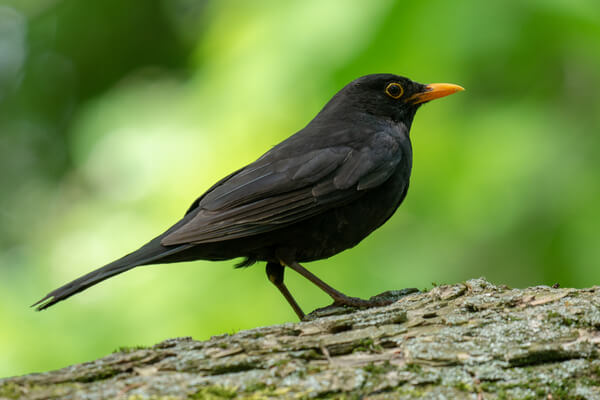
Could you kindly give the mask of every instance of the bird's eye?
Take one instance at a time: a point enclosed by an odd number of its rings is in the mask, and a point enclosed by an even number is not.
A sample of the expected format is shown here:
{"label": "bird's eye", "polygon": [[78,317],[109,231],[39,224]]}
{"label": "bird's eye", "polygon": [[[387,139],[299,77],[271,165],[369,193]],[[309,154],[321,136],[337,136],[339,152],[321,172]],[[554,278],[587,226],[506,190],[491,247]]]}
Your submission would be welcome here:
{"label": "bird's eye", "polygon": [[404,91],[402,86],[398,83],[393,82],[393,83],[388,84],[385,90],[386,94],[391,97],[395,99],[397,99],[401,97]]}

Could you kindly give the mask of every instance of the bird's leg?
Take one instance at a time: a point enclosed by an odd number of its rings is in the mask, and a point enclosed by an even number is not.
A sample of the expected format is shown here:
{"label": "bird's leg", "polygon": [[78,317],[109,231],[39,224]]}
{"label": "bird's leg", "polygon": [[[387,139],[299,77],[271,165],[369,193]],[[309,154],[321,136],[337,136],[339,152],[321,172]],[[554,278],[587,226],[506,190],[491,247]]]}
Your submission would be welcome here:
{"label": "bird's leg", "polygon": [[302,321],[305,315],[304,313],[291,294],[287,288],[284,283],[284,266],[278,263],[268,262],[266,266],[266,273],[268,278],[279,290],[288,302],[301,321]]}
{"label": "bird's leg", "polygon": [[334,304],[341,305],[346,305],[354,307],[374,307],[388,305],[396,300],[375,299],[373,300],[366,300],[354,297],[350,297],[333,288],[317,277],[297,262],[293,261],[289,262],[281,260],[285,265],[291,268],[309,280],[329,295],[334,300]]}

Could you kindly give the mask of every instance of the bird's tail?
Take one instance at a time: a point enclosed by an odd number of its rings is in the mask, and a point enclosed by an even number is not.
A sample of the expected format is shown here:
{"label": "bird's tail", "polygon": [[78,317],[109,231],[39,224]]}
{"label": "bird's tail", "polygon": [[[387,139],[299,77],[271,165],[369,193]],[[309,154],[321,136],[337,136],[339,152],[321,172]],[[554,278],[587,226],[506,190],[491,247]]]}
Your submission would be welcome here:
{"label": "bird's tail", "polygon": [[136,251],[91,272],[49,293],[39,301],[32,305],[38,311],[45,309],[104,280],[133,268],[137,266],[150,264],[159,262],[192,246],[188,244],[172,247],[167,247],[160,245],[160,236],[145,245]]}

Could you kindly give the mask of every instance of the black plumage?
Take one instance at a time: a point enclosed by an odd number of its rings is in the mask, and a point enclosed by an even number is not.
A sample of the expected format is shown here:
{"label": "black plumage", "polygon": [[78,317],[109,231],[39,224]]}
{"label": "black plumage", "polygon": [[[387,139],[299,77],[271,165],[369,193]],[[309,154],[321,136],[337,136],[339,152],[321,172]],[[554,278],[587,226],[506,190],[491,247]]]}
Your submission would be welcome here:
{"label": "black plumage", "polygon": [[254,162],[231,174],[217,183],[193,203],[183,218],[169,229],[136,251],[51,292],[34,305],[39,311],[110,277],[137,266],[195,260],[224,260],[243,257],[242,266],[248,266],[258,261],[267,261],[267,276],[282,292],[300,318],[304,315],[283,283],[284,265],[299,272],[330,294],[336,303],[367,306],[380,304],[345,296],[318,279],[299,264],[329,257],[354,246],[389,219],[405,197],[408,188],[412,162],[412,153],[409,132],[416,110],[425,102],[463,89],[458,86],[447,84],[423,85],[393,74],[375,74],[361,77],[351,82],[336,94],[306,127],[274,147]]}

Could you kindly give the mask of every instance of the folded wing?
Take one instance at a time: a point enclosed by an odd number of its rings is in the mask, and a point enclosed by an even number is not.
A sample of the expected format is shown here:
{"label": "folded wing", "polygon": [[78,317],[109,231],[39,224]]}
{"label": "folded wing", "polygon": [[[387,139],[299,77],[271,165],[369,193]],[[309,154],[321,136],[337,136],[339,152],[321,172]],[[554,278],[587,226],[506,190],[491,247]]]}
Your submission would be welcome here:
{"label": "folded wing", "polygon": [[366,190],[379,186],[391,176],[402,157],[400,147],[396,138],[384,132],[374,132],[362,142],[317,149],[308,149],[303,153],[284,158],[274,149],[253,163],[233,174],[200,198],[194,210],[196,214],[191,220],[162,239],[161,244],[167,246],[189,243],[200,244],[246,237],[274,230],[319,214],[329,209],[352,201],[360,197]]}

